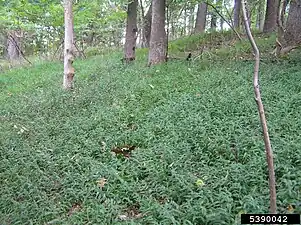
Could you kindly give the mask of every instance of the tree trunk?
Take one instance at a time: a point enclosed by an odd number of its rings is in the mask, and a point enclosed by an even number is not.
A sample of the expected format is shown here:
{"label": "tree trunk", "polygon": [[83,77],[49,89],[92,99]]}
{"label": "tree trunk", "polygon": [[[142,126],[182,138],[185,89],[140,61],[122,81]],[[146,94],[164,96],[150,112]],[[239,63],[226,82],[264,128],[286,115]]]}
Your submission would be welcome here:
{"label": "tree trunk", "polygon": [[211,12],[211,25],[210,26],[211,30],[214,30],[215,31],[217,27],[217,16],[215,12]]}
{"label": "tree trunk", "polygon": [[170,27],[172,39],[176,39],[177,37],[176,32],[175,23],[176,22],[172,21],[170,23],[171,29]]}
{"label": "tree trunk", "polygon": [[166,1],[164,0],[153,0],[152,5],[152,22],[151,31],[150,44],[149,57],[148,64],[149,66],[160,63],[165,62],[167,62],[166,61],[167,39],[165,29],[165,11]]}
{"label": "tree trunk", "polygon": [[152,2],[151,4],[146,15],[145,14],[144,21],[143,33],[145,40],[145,44],[144,42],[143,47],[149,47],[150,43],[151,32],[152,18]]}
{"label": "tree trunk", "polygon": [[146,41],[143,31],[144,33],[144,12],[143,1],[141,0],[139,1],[140,9],[140,16],[139,14],[140,26],[138,28],[138,37],[136,38],[139,38],[138,45],[140,47],[144,47],[144,43],[146,43]]}
{"label": "tree trunk", "polygon": [[137,34],[137,12],[138,0],[129,0],[127,12],[127,20],[126,35],[125,39],[124,56],[125,62],[129,62],[135,60],[135,53]]}
{"label": "tree trunk", "polygon": [[15,30],[10,32],[9,31],[7,36],[6,43],[6,55],[8,60],[11,61],[18,61],[20,58],[21,54],[21,50],[20,37]]}
{"label": "tree trunk", "polygon": [[137,37],[138,40],[137,47],[143,47],[143,46],[145,42],[143,35],[143,30],[138,28],[138,32]]}
{"label": "tree trunk", "polygon": [[[247,21],[249,25],[250,29],[251,27],[251,12],[250,5],[245,5],[247,17]],[[244,27],[245,20],[244,22],[243,14],[241,17],[241,23],[240,21],[242,27],[243,25]]]}
{"label": "tree trunk", "polygon": [[8,35],[3,35],[3,42],[0,44],[3,44],[3,48],[2,55],[6,58],[8,59],[7,50],[8,45],[7,47],[8,41]]}
{"label": "tree trunk", "polygon": [[266,11],[265,19],[263,31],[265,33],[270,33],[276,30],[277,24],[277,13],[279,4],[279,0],[267,0],[267,4]]}
{"label": "tree trunk", "polygon": [[[290,2],[290,0],[285,0],[282,2],[282,6],[280,6],[279,7],[278,13],[277,15],[277,19],[279,16],[279,12],[280,14],[280,20],[282,21],[282,25],[284,26],[286,25],[286,21],[285,14],[287,7]],[[281,7],[281,9],[279,8]]]}
{"label": "tree trunk", "polygon": [[252,23],[251,25],[252,19],[251,21],[252,16],[252,12],[249,5],[248,7],[246,6],[247,19],[248,19],[249,27],[251,28]]}
{"label": "tree trunk", "polygon": [[194,24],[195,18],[194,11],[195,7],[193,5],[190,10],[189,21],[189,32],[191,35],[194,31]]}
{"label": "tree trunk", "polygon": [[233,24],[235,29],[239,29],[240,27],[240,22],[241,6],[241,0],[235,0],[234,7],[233,20]]}
{"label": "tree trunk", "polygon": [[204,1],[203,3],[198,4],[198,8],[196,21],[195,28],[195,33],[203,33],[205,31],[206,23],[207,9],[207,5]]}
{"label": "tree trunk", "polygon": [[184,16],[183,20],[184,18],[184,23],[182,35],[180,36],[186,36],[187,34],[187,16],[188,18],[187,14],[187,10],[185,7],[184,12]]}
{"label": "tree trunk", "polygon": [[224,22],[223,18],[220,18],[220,30],[223,31],[224,29]]}
{"label": "tree trunk", "polygon": [[73,67],[72,64],[74,60],[74,36],[73,21],[72,4],[72,0],[65,0],[64,3],[64,16],[65,30],[64,51],[64,76],[63,85],[64,89],[72,89],[74,86],[74,76],[75,72]]}
{"label": "tree trunk", "polygon": [[257,16],[257,27],[261,33],[262,31],[263,33],[264,21],[264,15],[265,1],[261,0],[259,2]]}
{"label": "tree trunk", "polygon": [[284,42],[284,47],[296,45],[300,45],[301,43],[301,0],[291,0],[288,17],[287,19],[285,32],[284,34],[284,38],[285,44]]}

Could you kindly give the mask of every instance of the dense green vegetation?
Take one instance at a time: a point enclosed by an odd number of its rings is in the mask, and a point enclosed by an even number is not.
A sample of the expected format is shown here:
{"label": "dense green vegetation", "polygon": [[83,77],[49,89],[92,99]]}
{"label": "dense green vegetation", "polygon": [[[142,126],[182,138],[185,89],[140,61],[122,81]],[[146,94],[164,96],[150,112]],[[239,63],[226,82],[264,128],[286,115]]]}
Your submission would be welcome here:
{"label": "dense green vegetation", "polygon": [[[62,63],[46,63],[30,68],[19,68],[1,74],[0,155],[0,224],[204,224],[238,224],[240,213],[268,213],[269,200],[266,161],[260,125],[252,85],[253,64],[247,44],[241,43],[235,46],[227,46],[204,53],[202,58],[189,62],[178,60],[150,68],[146,67],[146,52],[141,49],[134,64],[126,66],[121,64],[122,53],[117,52],[74,62],[76,73],[76,89],[71,92],[61,90],[62,72]],[[301,115],[301,63],[293,53],[288,59],[275,61],[266,56],[261,63],[261,85],[275,158],[278,203],[278,211],[283,213],[292,208],[297,213],[301,213],[301,158]],[[137,145],[129,158],[111,153],[113,146]],[[187,40],[175,42],[171,47],[173,54],[186,49]],[[271,50],[270,39],[260,38],[261,48]]]}

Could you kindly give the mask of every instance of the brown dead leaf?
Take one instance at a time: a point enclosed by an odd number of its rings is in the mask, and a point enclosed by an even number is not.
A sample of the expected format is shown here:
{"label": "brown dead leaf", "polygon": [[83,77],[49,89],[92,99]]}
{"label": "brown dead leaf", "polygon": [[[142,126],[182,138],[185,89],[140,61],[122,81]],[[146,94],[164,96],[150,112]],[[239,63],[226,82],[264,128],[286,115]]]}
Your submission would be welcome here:
{"label": "brown dead leaf", "polygon": [[69,210],[67,215],[70,217],[71,216],[75,213],[81,210],[82,208],[81,203],[76,203],[74,204],[73,204],[71,208]]}
{"label": "brown dead leaf", "polygon": [[289,213],[293,213],[295,209],[293,205],[292,207],[291,203],[289,206],[288,204],[287,210]]}
{"label": "brown dead leaf", "polygon": [[97,182],[98,186],[101,188],[103,188],[107,182],[107,179],[103,178],[100,178]]}
{"label": "brown dead leaf", "polygon": [[129,158],[131,153],[131,151],[132,151],[137,147],[133,145],[124,145],[122,146],[118,146],[111,149],[111,151],[115,153],[117,155],[122,155],[127,158]]}

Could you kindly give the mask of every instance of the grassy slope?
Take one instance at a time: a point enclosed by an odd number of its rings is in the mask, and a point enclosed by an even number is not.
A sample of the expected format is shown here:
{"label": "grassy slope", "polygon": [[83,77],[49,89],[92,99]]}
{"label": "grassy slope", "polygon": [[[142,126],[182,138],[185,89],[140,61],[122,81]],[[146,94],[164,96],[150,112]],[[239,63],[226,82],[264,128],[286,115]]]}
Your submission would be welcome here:
{"label": "grassy slope", "polygon": [[[145,52],[141,51],[138,62],[127,67],[120,64],[121,55],[117,53],[107,56],[99,56],[76,62],[76,90],[71,93],[61,91],[62,65],[57,63],[48,63],[28,69],[18,69],[1,74],[0,191],[0,224],[117,224],[238,224],[238,213],[267,213],[269,202],[265,155],[256,105],[253,98],[252,79],[252,61],[234,60],[238,51],[243,56],[249,55],[246,43],[234,47],[205,54],[205,58],[189,64],[185,62],[172,62],[152,68],[145,67]],[[289,60],[276,62],[266,61],[261,62],[261,84],[275,157],[279,211],[284,213],[289,205],[296,207],[295,211],[300,213],[301,185],[301,116],[301,64],[293,56]],[[112,155],[110,149],[124,144],[138,145],[130,159]],[[198,43],[197,39],[174,43],[171,48],[173,54],[190,43]],[[143,217],[121,222],[117,217],[127,213],[134,214],[141,212]],[[106,178],[107,182],[102,190],[96,183],[102,178]],[[269,40],[261,39],[262,48],[270,49]]]}

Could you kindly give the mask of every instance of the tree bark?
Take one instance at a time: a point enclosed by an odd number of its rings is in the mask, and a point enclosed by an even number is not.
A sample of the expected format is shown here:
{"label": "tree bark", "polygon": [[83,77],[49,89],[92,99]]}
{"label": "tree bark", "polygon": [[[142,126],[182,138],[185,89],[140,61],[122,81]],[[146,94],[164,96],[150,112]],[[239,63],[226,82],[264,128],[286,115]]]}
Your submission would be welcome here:
{"label": "tree bark", "polygon": [[18,35],[17,31],[10,31],[7,36],[6,43],[6,55],[8,60],[11,61],[16,61],[20,60],[21,52],[21,46],[20,35]]}
{"label": "tree bark", "polygon": [[64,74],[63,87],[68,90],[74,88],[74,77],[75,71],[72,65],[74,60],[74,34],[73,21],[72,4],[72,0],[65,0],[64,3],[64,17],[65,29],[64,50]]}
{"label": "tree bark", "polygon": [[223,31],[224,29],[224,22],[223,18],[220,18],[220,30]]}
{"label": "tree bark", "polygon": [[241,5],[241,0],[235,0],[234,6],[233,21],[234,29],[239,29],[240,27],[240,21]]}
{"label": "tree bark", "polygon": [[125,39],[124,56],[125,62],[129,62],[135,60],[135,52],[137,36],[137,12],[138,0],[129,0],[127,12],[127,20],[126,35]]}
{"label": "tree bark", "polygon": [[151,30],[152,22],[152,2],[144,18],[143,33],[145,40],[145,44],[144,42],[143,47],[149,47],[150,45]]}
{"label": "tree bark", "polygon": [[283,47],[296,45],[300,45],[301,43],[301,0],[291,0],[288,17],[287,19],[285,32],[284,33],[284,40],[285,42]]}
{"label": "tree bark", "polygon": [[195,33],[203,33],[205,30],[206,24],[207,8],[208,8],[206,3],[204,2],[200,3],[199,2],[198,7],[197,16],[195,26]]}
{"label": "tree bark", "polygon": [[152,5],[152,22],[151,31],[150,44],[148,64],[149,66],[164,62],[166,62],[166,58],[167,40],[165,28],[165,11],[166,1],[164,0],[153,0]]}
{"label": "tree bark", "polygon": [[263,132],[264,142],[265,146],[266,160],[268,165],[269,177],[270,202],[270,214],[277,214],[276,196],[276,192],[275,175],[274,168],[273,155],[269,136],[267,123],[265,115],[264,108],[261,97],[261,94],[259,86],[259,73],[260,57],[260,53],[251,32],[250,27],[248,20],[247,11],[244,2],[242,6],[244,21],[245,26],[248,38],[253,49],[255,57],[254,75],[253,80],[253,86],[254,90],[255,98],[257,104],[260,120]]}
{"label": "tree bark", "polygon": [[267,4],[266,11],[265,19],[263,31],[265,33],[270,33],[276,30],[277,24],[277,13],[279,4],[279,0],[267,0]]}

